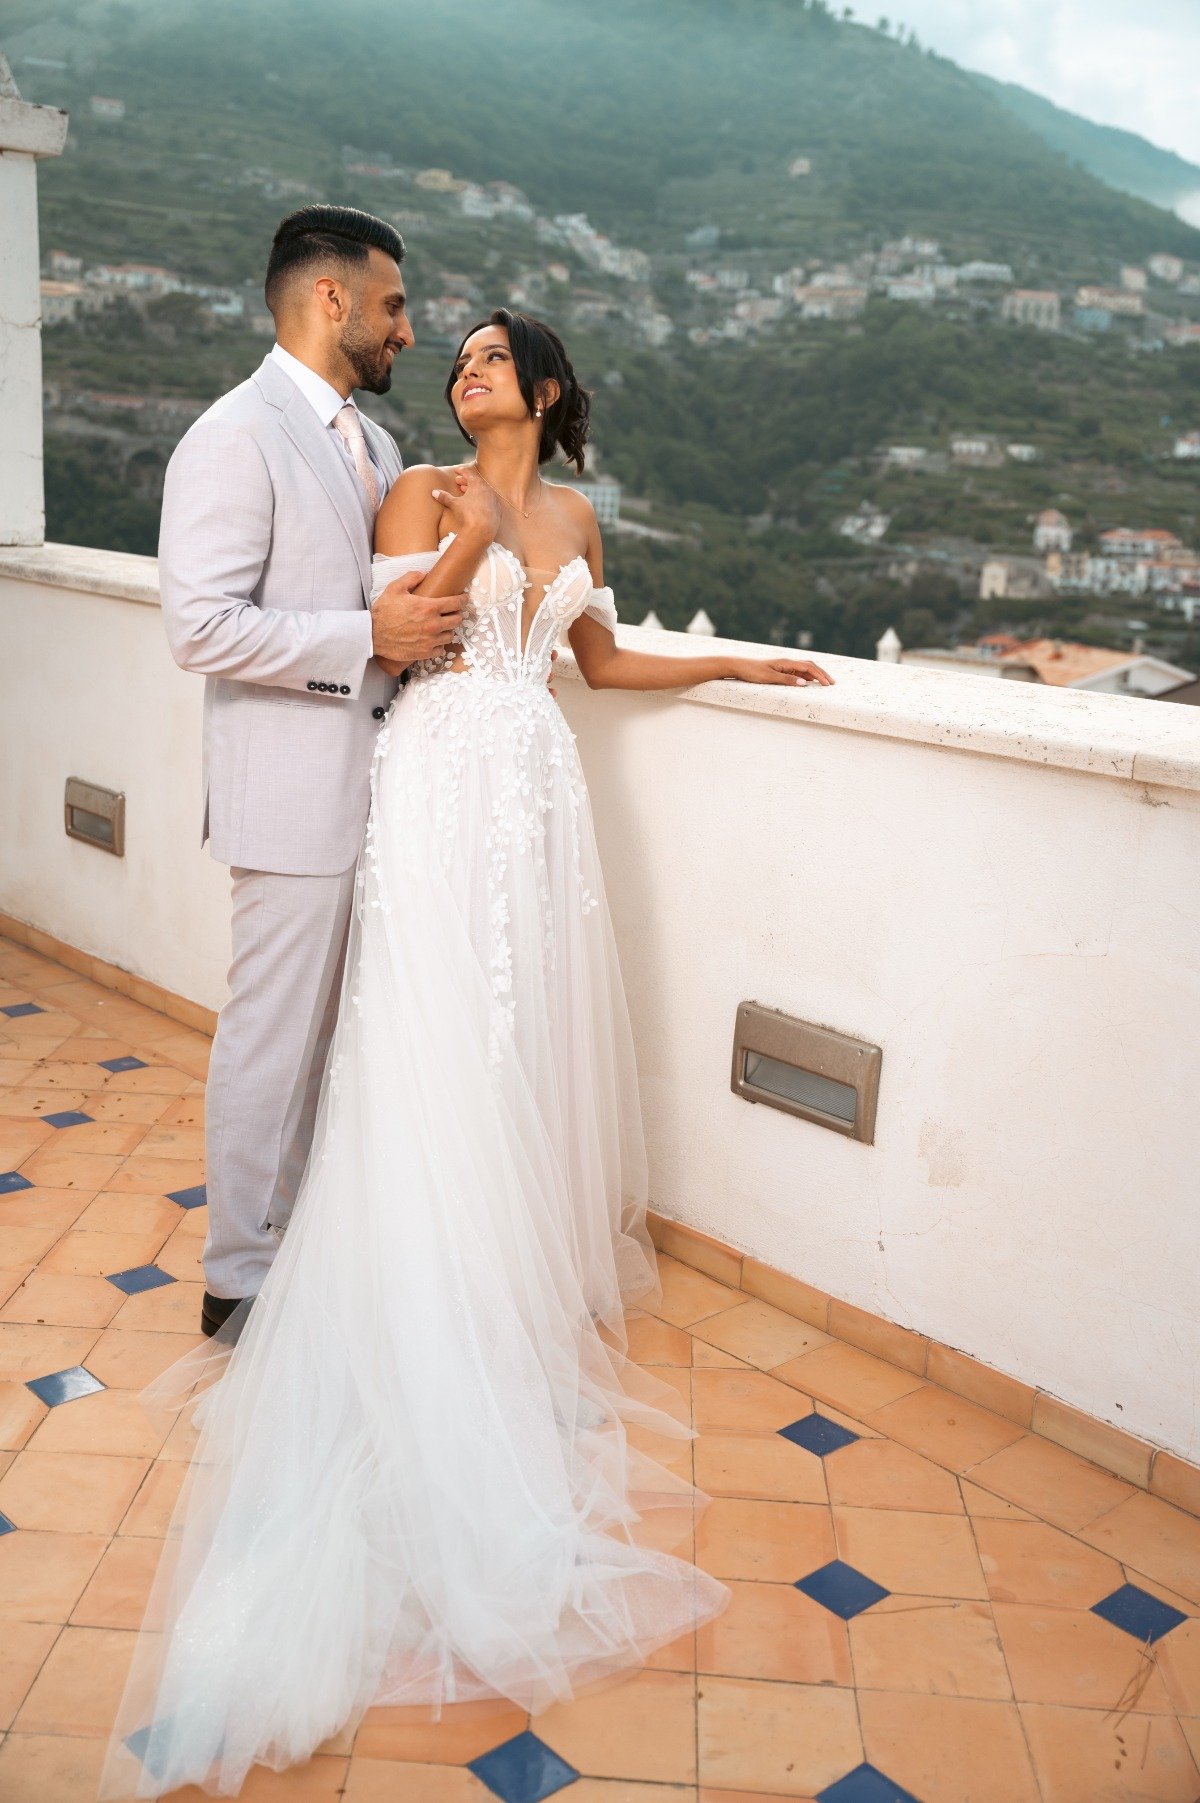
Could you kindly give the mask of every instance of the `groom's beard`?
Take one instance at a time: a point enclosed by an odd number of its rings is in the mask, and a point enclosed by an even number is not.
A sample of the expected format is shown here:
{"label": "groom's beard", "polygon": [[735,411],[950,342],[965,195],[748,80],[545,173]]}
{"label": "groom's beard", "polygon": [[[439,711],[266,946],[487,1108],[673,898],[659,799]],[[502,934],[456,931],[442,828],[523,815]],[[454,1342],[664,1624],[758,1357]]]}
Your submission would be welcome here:
{"label": "groom's beard", "polygon": [[[389,391],[392,379],[392,361],[388,354],[389,346],[367,338],[357,320],[352,316],[341,333],[339,346],[354,372],[357,387],[371,393],[383,394]],[[396,346],[395,355],[400,355],[400,348]]]}

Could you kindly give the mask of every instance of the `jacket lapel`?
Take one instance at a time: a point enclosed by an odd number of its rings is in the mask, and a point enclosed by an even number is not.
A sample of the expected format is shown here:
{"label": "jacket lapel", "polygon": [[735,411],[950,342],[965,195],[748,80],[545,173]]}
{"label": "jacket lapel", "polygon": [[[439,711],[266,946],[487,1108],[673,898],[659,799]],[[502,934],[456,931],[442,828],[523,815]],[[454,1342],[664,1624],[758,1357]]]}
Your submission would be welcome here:
{"label": "jacket lapel", "polygon": [[282,425],[330,498],[349,537],[358,562],[365,597],[370,595],[371,579],[372,533],[366,494],[304,396],[277,363],[268,357],[253,378],[268,402],[280,412]]}

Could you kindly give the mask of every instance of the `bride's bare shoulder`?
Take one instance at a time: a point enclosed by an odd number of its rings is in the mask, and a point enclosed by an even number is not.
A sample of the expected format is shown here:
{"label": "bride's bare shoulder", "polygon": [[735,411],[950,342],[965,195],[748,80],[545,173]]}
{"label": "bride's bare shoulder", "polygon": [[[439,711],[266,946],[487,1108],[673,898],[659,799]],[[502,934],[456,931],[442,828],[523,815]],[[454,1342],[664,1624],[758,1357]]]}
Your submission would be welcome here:
{"label": "bride's bare shoulder", "polygon": [[434,491],[452,486],[453,469],[429,464],[417,464],[406,468],[389,489],[376,517],[374,548],[376,552],[388,555],[404,554],[437,544],[442,504],[434,499]]}

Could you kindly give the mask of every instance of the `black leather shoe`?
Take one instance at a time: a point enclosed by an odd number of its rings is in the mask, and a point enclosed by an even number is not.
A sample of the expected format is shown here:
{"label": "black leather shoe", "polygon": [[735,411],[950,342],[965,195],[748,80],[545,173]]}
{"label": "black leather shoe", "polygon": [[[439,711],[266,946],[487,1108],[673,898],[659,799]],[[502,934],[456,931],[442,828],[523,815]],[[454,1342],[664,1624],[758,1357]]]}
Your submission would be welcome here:
{"label": "black leather shoe", "polygon": [[201,1330],[207,1336],[212,1337],[224,1324],[243,1299],[235,1298],[223,1298],[215,1296],[205,1290],[203,1294],[201,1320]]}

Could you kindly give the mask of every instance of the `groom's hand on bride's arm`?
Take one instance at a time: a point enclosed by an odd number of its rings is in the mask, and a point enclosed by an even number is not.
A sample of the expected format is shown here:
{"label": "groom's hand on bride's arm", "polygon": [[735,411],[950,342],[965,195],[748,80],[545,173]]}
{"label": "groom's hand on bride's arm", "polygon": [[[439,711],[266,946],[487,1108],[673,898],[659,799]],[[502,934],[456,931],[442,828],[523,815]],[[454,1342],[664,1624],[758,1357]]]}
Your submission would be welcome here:
{"label": "groom's hand on bride's arm", "polygon": [[421,596],[412,592],[424,579],[422,572],[410,572],[387,585],[372,605],[372,654],[389,675],[397,676],[411,664],[434,656],[458,639],[466,597],[462,594],[447,596]]}

